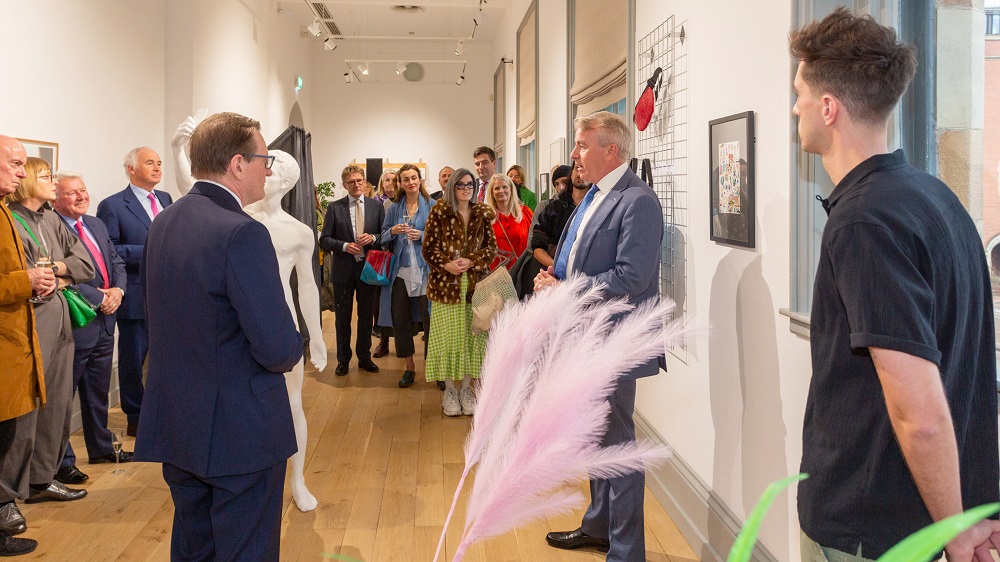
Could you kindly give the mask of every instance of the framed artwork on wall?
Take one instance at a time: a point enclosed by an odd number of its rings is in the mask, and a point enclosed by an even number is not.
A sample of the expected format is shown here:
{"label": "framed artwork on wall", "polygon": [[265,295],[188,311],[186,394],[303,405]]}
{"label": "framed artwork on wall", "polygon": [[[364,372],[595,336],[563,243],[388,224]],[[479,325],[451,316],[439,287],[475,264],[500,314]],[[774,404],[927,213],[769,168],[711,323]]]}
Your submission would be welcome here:
{"label": "framed artwork on wall", "polygon": [[546,200],[554,196],[552,192],[549,180],[549,173],[541,173],[539,176],[536,193],[538,201]]}
{"label": "framed artwork on wall", "polygon": [[709,126],[710,152],[709,156],[710,168],[709,205],[710,213],[710,240],[720,243],[749,248],[755,248],[755,153],[754,113],[749,111],[710,121]]}
{"label": "framed artwork on wall", "polygon": [[27,156],[40,158],[48,162],[53,172],[59,170],[59,163],[58,159],[59,153],[59,144],[52,142],[18,138],[26,150]]}

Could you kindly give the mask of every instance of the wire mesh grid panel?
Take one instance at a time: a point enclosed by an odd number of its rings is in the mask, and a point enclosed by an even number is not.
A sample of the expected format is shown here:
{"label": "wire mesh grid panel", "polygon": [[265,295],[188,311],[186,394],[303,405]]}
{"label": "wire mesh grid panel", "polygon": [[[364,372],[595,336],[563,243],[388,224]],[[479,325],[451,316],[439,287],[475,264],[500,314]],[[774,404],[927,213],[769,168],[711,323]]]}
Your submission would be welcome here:
{"label": "wire mesh grid panel", "polygon": [[[665,235],[661,244],[660,269],[660,293],[662,298],[670,298],[676,303],[675,316],[686,314],[687,250],[689,235],[689,193],[688,156],[689,152],[688,89],[689,80],[686,31],[685,22],[678,22],[671,16],[650,33],[641,39],[638,46],[638,65],[639,91],[646,87],[645,81],[654,75],[657,68],[661,69],[659,82],[651,85],[656,89],[653,117],[646,129],[638,133],[637,158],[650,160],[653,173],[652,187],[660,199],[665,227]],[[667,350],[686,364],[689,352],[684,344]]]}

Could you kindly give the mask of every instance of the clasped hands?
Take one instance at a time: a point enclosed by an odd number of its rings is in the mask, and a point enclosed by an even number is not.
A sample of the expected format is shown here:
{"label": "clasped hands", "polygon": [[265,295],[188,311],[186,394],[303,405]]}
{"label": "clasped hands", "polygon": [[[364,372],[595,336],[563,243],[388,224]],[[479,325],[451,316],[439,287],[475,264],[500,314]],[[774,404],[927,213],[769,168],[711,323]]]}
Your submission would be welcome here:
{"label": "clasped hands", "polygon": [[546,269],[540,269],[539,272],[534,279],[533,286],[534,293],[548,288],[556,286],[561,281],[554,275],[554,266],[550,266]]}
{"label": "clasped hands", "polygon": [[58,287],[58,281],[52,269],[47,266],[42,268],[33,268],[27,270],[29,281],[33,292],[35,296],[44,297],[48,296],[54,292]]}
{"label": "clasped hands", "polygon": [[419,239],[421,235],[421,231],[412,227],[407,224],[401,223],[390,228],[390,233],[394,235],[405,234],[409,240],[414,241]]}
{"label": "clasped hands", "polygon": [[345,248],[346,252],[353,255],[359,255],[363,254],[363,247],[374,242],[375,238],[372,234],[364,233],[357,238],[355,242],[348,243]]}
{"label": "clasped hands", "polygon": [[460,257],[444,264],[444,269],[452,275],[459,276],[471,267],[472,263],[468,258]]}

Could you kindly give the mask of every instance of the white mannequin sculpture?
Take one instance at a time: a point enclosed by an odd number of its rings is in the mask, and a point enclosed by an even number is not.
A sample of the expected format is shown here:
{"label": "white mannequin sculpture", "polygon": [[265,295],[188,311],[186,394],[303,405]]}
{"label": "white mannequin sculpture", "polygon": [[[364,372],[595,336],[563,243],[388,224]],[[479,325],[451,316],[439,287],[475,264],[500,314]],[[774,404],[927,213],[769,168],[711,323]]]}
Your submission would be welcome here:
{"label": "white mannequin sculpture", "polygon": [[[271,176],[266,179],[264,199],[243,209],[268,228],[275,249],[286,300],[297,326],[298,322],[293,302],[290,278],[293,268],[297,271],[298,297],[301,311],[310,335],[310,361],[320,372],[325,368],[327,361],[327,349],[323,339],[320,318],[319,289],[313,281],[312,264],[317,235],[308,227],[281,209],[281,198],[298,182],[300,169],[296,161],[287,152],[272,150],[268,153],[275,157]],[[293,498],[300,511],[307,512],[316,508],[317,502],[304,483],[304,465],[307,442],[307,425],[302,403],[301,393],[304,379],[304,360],[300,360],[296,366],[285,375],[297,442],[297,452],[291,458],[291,487]],[[172,141],[174,150],[177,182],[182,195],[190,190],[194,182],[190,175],[190,164],[183,150],[196,124],[194,118],[189,117],[178,128]]]}

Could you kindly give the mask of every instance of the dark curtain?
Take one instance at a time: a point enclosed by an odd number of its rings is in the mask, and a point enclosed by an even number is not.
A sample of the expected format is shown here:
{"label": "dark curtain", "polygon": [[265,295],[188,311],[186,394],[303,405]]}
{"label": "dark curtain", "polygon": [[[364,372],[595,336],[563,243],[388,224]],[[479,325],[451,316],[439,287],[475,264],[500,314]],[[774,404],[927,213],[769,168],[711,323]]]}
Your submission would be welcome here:
{"label": "dark curtain", "polygon": [[[299,126],[290,126],[267,146],[269,150],[281,150],[291,155],[300,166],[300,176],[297,184],[282,198],[282,208],[291,215],[308,226],[315,233],[317,224],[316,215],[316,194],[314,185],[311,152],[311,135]],[[318,247],[314,254],[312,275],[318,287],[323,287],[319,261]],[[300,329],[304,340],[308,341],[309,335],[299,308],[297,291],[292,291],[298,317]],[[297,286],[297,271],[293,271],[290,282],[292,287]]]}

